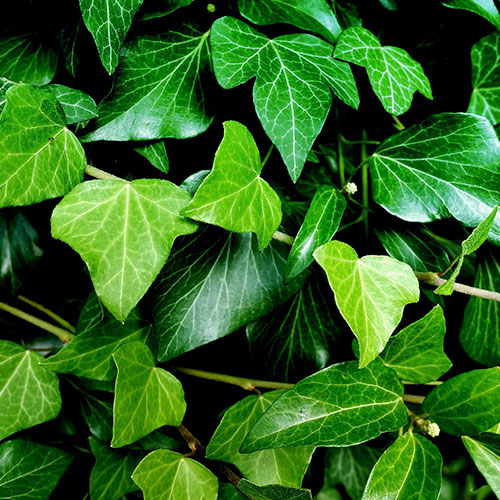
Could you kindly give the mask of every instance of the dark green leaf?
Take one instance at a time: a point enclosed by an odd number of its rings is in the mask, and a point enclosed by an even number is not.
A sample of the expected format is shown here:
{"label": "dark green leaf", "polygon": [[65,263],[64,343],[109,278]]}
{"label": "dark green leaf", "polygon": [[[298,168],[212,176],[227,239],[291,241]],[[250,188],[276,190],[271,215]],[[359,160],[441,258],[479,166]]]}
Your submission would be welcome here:
{"label": "dark green leaf", "polygon": [[498,29],[500,29],[500,15],[494,3],[494,0],[448,0],[441,2],[446,6],[455,9],[464,9],[475,13],[481,16],[490,22]]}
{"label": "dark green leaf", "polygon": [[239,490],[249,497],[255,500],[312,500],[312,496],[310,490],[292,488],[279,485],[273,485],[259,486],[245,479],[239,481],[237,486]]}
{"label": "dark green leaf", "polygon": [[112,427],[113,407],[112,403],[99,399],[91,394],[86,392],[83,393],[82,410],[82,414],[89,429],[90,433],[100,441],[107,443],[110,443],[112,438]]}
{"label": "dark green leaf", "polygon": [[[156,4],[156,8],[152,7],[151,10],[144,12],[140,16],[140,20],[144,20],[142,21],[163,17],[173,12],[182,7],[190,5],[195,0],[157,0]],[[150,1],[146,6],[153,5]]]}
{"label": "dark green leaf", "polygon": [[248,500],[248,497],[244,495],[233,485],[230,483],[219,482],[218,500]]}
{"label": "dark green leaf", "polygon": [[45,87],[44,88],[52,93],[60,103],[66,118],[66,124],[72,124],[87,121],[93,118],[97,117],[97,106],[92,98],[80,90],[74,89],[61,85],[52,84]]}
{"label": "dark green leaf", "polygon": [[166,150],[164,141],[152,141],[140,146],[134,148],[134,152],[135,151],[145,158],[156,168],[165,173],[168,173],[169,169],[169,162]]}

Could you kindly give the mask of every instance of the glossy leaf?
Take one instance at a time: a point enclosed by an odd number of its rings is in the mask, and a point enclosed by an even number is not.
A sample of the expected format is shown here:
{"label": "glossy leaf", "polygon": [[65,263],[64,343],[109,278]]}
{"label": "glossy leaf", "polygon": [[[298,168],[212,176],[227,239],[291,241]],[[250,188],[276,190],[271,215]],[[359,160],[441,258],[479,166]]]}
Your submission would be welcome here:
{"label": "glossy leaf", "polygon": [[134,148],[134,150],[149,161],[154,167],[163,172],[168,174],[169,168],[169,162],[166,150],[164,141],[153,141]]}
{"label": "glossy leaf", "polygon": [[493,0],[445,0],[442,5],[455,9],[463,9],[478,14],[487,20],[500,30],[500,14],[495,5]]}
{"label": "glossy leaf", "polygon": [[312,145],[322,128],[332,102],[330,88],[343,101],[356,108],[359,102],[356,86],[350,69],[347,64],[332,59],[332,46],[314,36],[303,34],[287,35],[271,40],[244,23],[231,17],[224,17],[214,21],[210,36],[214,69],[219,84],[226,89],[233,88],[256,76],[253,93],[254,104],[258,116],[267,134],[279,150],[293,181],[298,179]]}
{"label": "glossy leaf", "polygon": [[437,500],[441,489],[441,481],[442,457],[437,447],[428,439],[419,434],[407,433],[396,440],[384,453],[376,463],[371,473],[362,498],[364,500],[401,500],[414,497],[423,500]]}
{"label": "glossy leaf", "polygon": [[255,500],[312,500],[312,496],[310,490],[293,488],[277,485],[271,485],[259,486],[245,479],[243,479],[238,482],[237,488],[247,496]]}
{"label": "glossy leaf", "polygon": [[295,238],[286,264],[285,275],[285,279],[291,279],[297,276],[309,266],[314,261],[313,254],[317,248],[331,240],[338,228],[346,207],[346,201],[344,196],[335,188],[328,186],[320,186],[317,190],[307,212],[303,223]]}
{"label": "glossy leaf", "polygon": [[151,10],[143,12],[140,16],[140,20],[145,20],[156,19],[167,15],[173,12],[182,7],[190,5],[195,0],[158,0],[154,6],[150,3],[145,6],[151,5]]}
{"label": "glossy leaf", "polygon": [[11,81],[6,78],[2,77],[0,77],[0,113],[3,108],[5,104],[6,100],[6,99],[5,95],[8,89],[16,85],[16,83]]}
{"label": "glossy leaf", "polygon": [[181,454],[166,450],[156,450],[145,457],[134,471],[132,478],[144,493],[144,500],[161,500],[168,498],[179,500],[216,500],[218,493],[218,480],[208,469],[198,462],[192,459],[183,457]]}
{"label": "glossy leaf", "polygon": [[73,124],[86,121],[97,117],[97,106],[94,101],[90,96],[79,90],[56,84],[45,86],[44,88],[52,93],[60,103],[66,118],[66,124]]}
{"label": "glossy leaf", "polygon": [[44,500],[48,498],[72,460],[71,455],[57,448],[42,445],[21,439],[17,439],[4,442],[0,446],[0,499]]}
{"label": "glossy leaf", "polygon": [[390,336],[400,321],[406,304],[419,301],[419,285],[417,279],[409,266],[390,257],[370,255],[359,259],[353,248],[337,240],[324,245],[315,251],[314,257],[327,274],[330,285],[335,294],[335,301],[341,313],[360,343],[360,367],[365,367],[383,350]]}
{"label": "glossy leaf", "polygon": [[95,291],[104,304],[117,319],[123,322],[148,289],[165,263],[175,238],[180,235],[195,232],[197,225],[178,215],[190,199],[190,195],[167,180],[142,179],[131,182],[108,180],[87,181],[79,185],[58,204],[52,215],[52,234],[56,238],[64,241],[79,253],[89,268]]}
{"label": "glossy leaf", "polygon": [[473,370],[453,377],[431,391],[424,401],[423,411],[429,414],[429,418],[437,423],[442,431],[455,435],[474,435],[487,430],[499,421],[500,409],[500,367],[496,367],[488,369]]}
{"label": "glossy leaf", "polygon": [[396,115],[404,114],[410,107],[414,94],[417,90],[427,98],[432,99],[432,91],[428,80],[420,64],[412,58],[405,50],[390,46],[382,46],[378,38],[365,28],[359,27],[352,27],[343,31],[335,48],[334,57],[365,67],[373,90],[387,112]]}
{"label": "glossy leaf", "polygon": [[162,35],[149,35],[134,39],[126,44],[116,76],[112,94],[101,103],[98,110],[99,117],[96,122],[96,130],[86,135],[82,140],[87,141],[124,141],[151,140],[171,137],[176,138],[183,138],[195,136],[206,130],[211,123],[212,117],[208,111],[200,81],[209,67],[207,39],[209,33],[201,34],[184,27],[180,32],[172,31]]}
{"label": "glossy leaf", "polygon": [[26,85],[15,85],[6,92],[6,103],[0,118],[0,206],[25,205],[64,195],[82,180],[86,162],[84,151],[78,140],[66,127],[65,117],[55,97],[48,92]]}
{"label": "glossy leaf", "polygon": [[379,361],[375,361],[365,368],[360,369],[356,361],[333,365],[304,379],[280,396],[252,428],[241,449],[244,453],[264,449],[313,445],[318,446],[348,446],[360,443],[374,438],[382,433],[397,429],[407,422],[406,408],[402,401],[403,387],[393,370],[383,366]]}
{"label": "glossy leaf", "polygon": [[[477,226],[499,202],[497,194],[500,190],[500,143],[493,128],[486,118],[464,113],[445,113],[431,116],[419,124],[410,127],[384,141],[376,150],[370,161],[374,201],[393,214],[402,219],[414,222],[428,222],[439,219],[453,217],[467,226]],[[500,215],[497,214],[489,236],[490,241],[500,243]]]}

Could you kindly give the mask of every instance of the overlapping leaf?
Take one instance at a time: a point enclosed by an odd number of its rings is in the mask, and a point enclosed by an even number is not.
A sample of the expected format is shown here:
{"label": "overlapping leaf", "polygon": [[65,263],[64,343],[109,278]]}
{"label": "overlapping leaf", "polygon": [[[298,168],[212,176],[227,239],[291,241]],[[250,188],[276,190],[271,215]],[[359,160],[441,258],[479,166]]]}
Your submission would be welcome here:
{"label": "overlapping leaf", "polygon": [[45,86],[44,88],[52,93],[60,103],[66,118],[66,124],[72,124],[87,121],[93,118],[97,117],[97,106],[94,101],[90,96],[79,90],[56,84]]}
{"label": "overlapping leaf", "polygon": [[292,488],[274,484],[262,486],[257,485],[245,479],[239,481],[237,486],[239,490],[245,493],[246,497],[249,497],[255,500],[312,500],[312,496],[311,491],[306,489]]}
{"label": "overlapping leaf", "polygon": [[494,0],[447,0],[442,2],[445,6],[455,9],[464,9],[475,13],[483,17],[500,30],[500,14],[495,5]]}
{"label": "overlapping leaf", "polygon": [[155,167],[159,170],[167,174],[169,170],[169,162],[166,150],[164,141],[152,141],[142,145],[134,148],[134,152],[135,151],[145,158]]}

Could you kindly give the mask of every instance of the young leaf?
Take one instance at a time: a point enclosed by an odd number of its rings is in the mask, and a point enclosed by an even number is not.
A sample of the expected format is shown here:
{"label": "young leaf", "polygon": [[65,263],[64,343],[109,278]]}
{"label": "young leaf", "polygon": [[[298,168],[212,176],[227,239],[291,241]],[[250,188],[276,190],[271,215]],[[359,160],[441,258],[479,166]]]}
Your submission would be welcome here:
{"label": "young leaf", "polygon": [[112,94],[101,103],[98,110],[99,117],[96,122],[96,130],[86,135],[81,141],[122,141],[151,140],[171,137],[182,138],[196,136],[207,129],[213,119],[206,109],[205,99],[200,82],[202,75],[209,67],[209,56],[207,41],[208,33],[201,34],[185,27],[180,32],[172,31],[162,35],[151,35],[135,38],[127,43],[116,76]]}
{"label": "young leaf", "polygon": [[[493,128],[486,118],[464,113],[444,113],[429,117],[421,123],[410,127],[384,141],[377,149],[370,160],[374,201],[393,214],[402,219],[414,222],[427,222],[452,216],[468,226],[477,226],[499,202],[497,194],[500,190],[500,143]],[[500,215],[497,214],[489,236],[489,240],[500,243]]]}
{"label": "young leaf", "polygon": [[360,367],[365,367],[383,350],[390,336],[400,321],[406,304],[419,301],[419,285],[417,279],[409,266],[390,257],[370,255],[359,259],[353,248],[346,244],[338,241],[332,241],[315,250],[314,257],[327,274],[330,285],[335,295],[335,301],[342,315],[359,341],[360,347]]}
{"label": "young leaf", "polygon": [[164,173],[168,173],[169,169],[169,162],[166,150],[164,141],[152,141],[142,145],[134,148],[134,152],[135,151],[145,158],[156,168]]}
{"label": "young leaf", "polygon": [[255,500],[312,500],[311,491],[306,489],[300,489],[271,484],[272,485],[259,486],[245,479],[241,479],[237,484],[237,488],[245,494],[247,498],[251,498]]}
{"label": "young leaf", "polygon": [[164,425],[177,426],[181,424],[186,408],[183,388],[179,381],[172,375],[161,368],[155,367],[155,360],[149,348],[142,343],[132,342],[123,345],[112,354],[118,371],[115,388],[115,395],[113,411],[113,430],[112,447],[121,447],[134,442],[160,427]]}
{"label": "young leaf", "polygon": [[86,163],[85,154],[81,145],[74,135],[66,127],[66,119],[56,98],[48,92],[26,85],[15,85],[7,90],[5,107],[0,117],[0,206],[33,204],[47,199],[64,195],[82,180]]}
{"label": "young leaf", "polygon": [[7,499],[39,500],[48,498],[74,457],[69,454],[57,448],[42,445],[21,439],[16,439],[5,442],[0,445],[0,498]]}
{"label": "young leaf", "polygon": [[156,450],[149,454],[143,459],[135,470],[132,476],[133,481],[140,487],[144,494],[144,500],[163,500],[168,497],[177,500],[216,500],[218,493],[218,480],[208,469],[196,461],[182,456],[181,454],[166,450]]}
{"label": "young leaf", "polygon": [[66,118],[67,125],[87,121],[91,119],[97,117],[97,106],[94,101],[90,96],[79,90],[70,88],[62,85],[52,84],[45,87],[44,88],[52,93],[60,103]]}
{"label": "young leaf", "polygon": [[447,0],[442,2],[445,6],[455,9],[463,9],[478,14],[490,22],[498,29],[500,29],[500,15],[494,3],[494,0]]}
{"label": "young leaf", "polygon": [[355,361],[338,363],[304,379],[279,397],[253,427],[244,442],[241,450],[245,453],[263,449],[314,445],[315,446],[351,446],[374,438],[382,433],[397,429],[407,422],[406,408],[402,401],[403,387],[394,371],[384,366],[377,360],[365,368],[360,369]]}
{"label": "young leaf", "polygon": [[291,487],[300,487],[304,476],[314,451],[314,447],[301,447],[290,449],[266,450],[243,454],[239,452],[240,447],[249,431],[256,422],[279,396],[283,391],[272,391],[259,396],[248,396],[231,407],[226,411],[220,423],[207,446],[206,454],[207,458],[233,463],[240,471],[245,478],[259,485],[272,484],[278,484]]}
{"label": "young leaf", "polygon": [[352,27],[342,32],[335,48],[334,56],[359,65],[365,67],[373,90],[381,102],[386,111],[394,115],[404,114],[410,107],[414,94],[417,90],[427,98],[432,99],[432,91],[428,80],[420,64],[409,56],[405,50],[390,46],[382,46],[378,38],[365,28],[359,27]]}
{"label": "young leaf", "polygon": [[79,185],[56,206],[51,219],[53,236],[68,243],[86,261],[97,294],[104,304],[117,319],[123,322],[148,289],[165,263],[175,238],[180,235],[193,233],[197,228],[196,224],[180,216],[180,212],[191,198],[186,192],[168,181],[151,179],[141,179],[131,182],[108,180],[87,181]]}
{"label": "young leaf", "polygon": [[400,437],[384,452],[375,465],[371,473],[361,500],[402,500],[414,497],[417,492],[419,500],[437,500],[441,489],[441,481],[442,457],[437,447],[428,439],[418,434],[408,433]]}
{"label": "young leaf", "polygon": [[59,413],[61,406],[61,398],[58,379],[56,375],[39,364],[44,358],[34,351],[27,350],[13,342],[0,340],[0,399],[0,440],[20,430],[26,429],[55,418]]}
{"label": "young leaf", "polygon": [[239,233],[254,232],[258,235],[259,251],[266,247],[280,224],[282,216],[280,198],[265,180],[260,177],[262,167],[258,148],[251,134],[245,126],[235,121],[225,121],[224,126],[224,137],[216,153],[212,170],[202,183],[190,203],[182,210],[182,214],[193,219],[220,226],[230,231]]}
{"label": "young leaf", "polygon": [[429,414],[429,418],[436,422],[443,431],[455,435],[474,435],[487,430],[499,421],[500,409],[500,367],[495,368],[474,370],[455,376],[431,391],[425,399],[423,406],[423,411]]}
{"label": "young leaf", "polygon": [[419,320],[411,324],[402,330],[395,336],[390,339],[385,349],[380,355],[382,362],[393,369],[401,379],[419,384],[436,380],[450,369],[452,364],[443,349],[444,336],[446,332],[446,326],[443,311],[440,306],[435,306],[432,310]]}
{"label": "young leaf", "polygon": [[287,262],[285,270],[285,279],[289,280],[297,276],[309,266],[314,261],[313,254],[317,248],[331,240],[337,230],[346,207],[346,201],[344,196],[335,188],[328,186],[320,186],[316,192],[300,229],[294,240]]}
{"label": "young leaf", "polygon": [[360,102],[352,73],[347,64],[332,59],[332,46],[314,36],[303,34],[287,35],[270,40],[246,24],[231,17],[224,17],[215,21],[211,29],[210,39],[213,51],[214,70],[219,84],[226,89],[233,88],[256,76],[253,94],[255,109],[264,129],[281,154],[293,181],[298,179],[312,145],[322,128],[332,103],[330,88],[343,101],[356,108]]}

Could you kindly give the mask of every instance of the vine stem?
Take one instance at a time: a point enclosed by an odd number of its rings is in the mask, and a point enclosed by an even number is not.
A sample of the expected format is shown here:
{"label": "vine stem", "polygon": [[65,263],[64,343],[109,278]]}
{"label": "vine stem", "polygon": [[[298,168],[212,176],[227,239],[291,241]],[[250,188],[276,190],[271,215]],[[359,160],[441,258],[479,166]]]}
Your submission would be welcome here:
{"label": "vine stem", "polygon": [[18,294],[18,299],[28,304],[44,313],[58,323],[64,328],[72,333],[76,333],[76,328],[70,323],[49,309],[42,305],[28,298]]}
{"label": "vine stem", "polygon": [[[362,216],[365,232],[365,237],[368,242],[369,236],[369,225],[368,221],[369,205],[369,182],[368,161],[367,146],[364,141],[361,145],[361,153],[362,175],[362,203],[363,205]],[[362,131],[362,140],[366,141],[367,136],[365,128]]]}
{"label": "vine stem", "polygon": [[421,404],[424,402],[425,396],[414,395],[410,394],[404,394],[403,397],[403,401],[411,403],[420,404]]}
{"label": "vine stem", "polygon": [[128,182],[124,179],[119,177],[102,170],[90,165],[87,165],[85,170],[85,174],[86,173],[91,176],[98,179],[109,180],[118,180],[126,182]]}
{"label": "vine stem", "polygon": [[265,166],[271,155],[274,149],[274,144],[271,144],[271,145],[266,155],[262,161],[261,164],[261,170]]}

